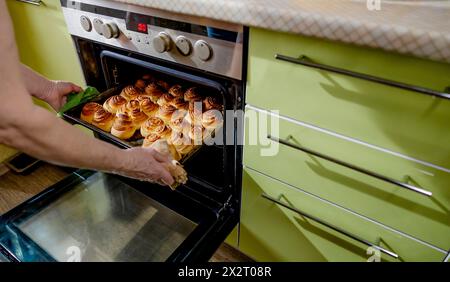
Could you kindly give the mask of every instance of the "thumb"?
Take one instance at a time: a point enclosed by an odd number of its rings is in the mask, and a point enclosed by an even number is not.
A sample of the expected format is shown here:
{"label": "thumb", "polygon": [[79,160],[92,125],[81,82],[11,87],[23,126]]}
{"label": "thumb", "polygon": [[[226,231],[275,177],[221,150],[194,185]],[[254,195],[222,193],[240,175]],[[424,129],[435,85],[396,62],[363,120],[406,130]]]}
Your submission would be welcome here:
{"label": "thumb", "polygon": [[72,91],[78,93],[83,91],[83,89],[79,86],[75,84],[71,83],[71,85]]}

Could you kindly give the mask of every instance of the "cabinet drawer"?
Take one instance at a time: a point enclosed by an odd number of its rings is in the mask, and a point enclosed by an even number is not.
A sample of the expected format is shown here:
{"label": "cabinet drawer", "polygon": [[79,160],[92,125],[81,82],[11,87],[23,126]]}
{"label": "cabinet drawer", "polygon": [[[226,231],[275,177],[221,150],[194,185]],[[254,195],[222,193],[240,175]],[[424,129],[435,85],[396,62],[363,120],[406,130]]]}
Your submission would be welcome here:
{"label": "cabinet drawer", "polygon": [[[320,196],[422,240],[446,250],[450,249],[450,217],[449,213],[450,201],[450,173],[394,155],[324,133],[272,115],[268,115],[266,111],[255,111],[247,106],[246,115],[246,144],[244,148],[244,164],[268,175]],[[433,193],[428,196],[354,169],[360,168],[390,180],[409,185]],[[309,148],[322,154],[347,163],[353,167],[347,167],[302,151],[297,148]],[[277,139],[286,140],[292,147],[273,141]],[[255,146],[252,138],[259,134],[260,139]],[[266,138],[269,134],[273,140]],[[254,119],[259,120],[255,125]]]}
{"label": "cabinet drawer", "polygon": [[[442,261],[445,256],[445,252],[431,247],[392,231],[324,201],[300,191],[248,168],[244,172],[241,222],[240,235],[240,250],[259,261],[363,261],[380,259],[382,261]],[[370,244],[375,244],[384,250],[379,251]]]}
{"label": "cabinet drawer", "polygon": [[249,71],[247,89],[247,103],[265,109],[279,110],[281,114],[322,127],[421,159],[444,166],[450,167],[450,132],[449,128],[450,114],[450,100],[438,98],[381,84],[275,59],[276,53],[296,58],[304,54],[316,62],[344,69],[441,91],[450,85],[450,64],[439,63],[390,53],[311,38],[256,29],[250,29]]}

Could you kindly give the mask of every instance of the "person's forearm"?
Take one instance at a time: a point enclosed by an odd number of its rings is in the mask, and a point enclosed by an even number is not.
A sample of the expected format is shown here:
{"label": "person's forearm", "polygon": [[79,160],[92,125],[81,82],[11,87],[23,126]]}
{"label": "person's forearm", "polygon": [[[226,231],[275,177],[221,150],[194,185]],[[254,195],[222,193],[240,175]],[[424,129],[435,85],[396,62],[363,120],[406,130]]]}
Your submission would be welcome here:
{"label": "person's forearm", "polygon": [[39,99],[44,100],[46,99],[46,95],[50,92],[50,90],[53,86],[53,82],[50,80],[44,77],[27,66],[23,64],[20,64],[20,68],[21,74],[23,79],[22,79],[28,92],[29,93]]}
{"label": "person's forearm", "polygon": [[125,151],[114,146],[89,136],[80,130],[66,123],[45,110],[33,105],[31,110],[23,115],[18,115],[13,124],[10,124],[6,130],[0,131],[0,136],[3,142],[22,151],[41,159],[57,164],[62,164],[73,167],[99,170],[110,172],[126,171],[127,167],[127,163]]}

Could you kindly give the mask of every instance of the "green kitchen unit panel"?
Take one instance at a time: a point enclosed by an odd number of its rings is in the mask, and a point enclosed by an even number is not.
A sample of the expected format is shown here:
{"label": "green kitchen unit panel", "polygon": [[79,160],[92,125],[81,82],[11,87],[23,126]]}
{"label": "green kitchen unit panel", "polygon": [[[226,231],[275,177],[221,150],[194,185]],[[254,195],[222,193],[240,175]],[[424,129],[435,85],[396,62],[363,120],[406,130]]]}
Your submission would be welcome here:
{"label": "green kitchen unit panel", "polygon": [[[245,168],[243,182],[243,202],[240,229],[240,250],[257,261],[354,261],[358,262],[373,261],[441,261],[445,258],[446,252],[421,243],[404,235],[397,233],[341,208],[272,178],[266,176],[250,168]],[[386,253],[382,252],[374,246],[382,248]]]}
{"label": "green kitchen unit panel", "polygon": [[75,48],[65,23],[59,0],[46,0],[45,3],[39,6],[26,3],[19,1],[7,1],[10,14],[13,22],[20,58],[22,62],[51,80],[65,80],[73,82],[83,87],[85,83]]}
{"label": "green kitchen unit panel", "polygon": [[224,242],[231,246],[237,249],[238,249],[239,231],[238,232],[239,228],[237,225],[228,236]]}
{"label": "green kitchen unit panel", "polygon": [[433,163],[450,169],[450,100],[431,96],[327,71],[275,59],[276,54],[297,58],[304,55],[314,62],[356,72],[441,91],[450,85],[450,64],[437,62],[378,50],[302,36],[251,28],[249,43],[249,62],[246,103],[264,109],[277,110],[284,115],[392,150],[415,158]]}
{"label": "green kitchen unit panel", "polygon": [[[450,173],[359,144],[297,124],[293,120],[281,118],[265,111],[254,110],[246,106],[246,128],[244,154],[244,164],[275,178],[334,202],[433,245],[444,250],[450,249],[450,215],[448,211],[450,206]],[[432,193],[430,196],[391,183],[390,179],[407,184]],[[298,149],[299,148],[313,151],[350,165],[350,168]],[[383,180],[354,169],[355,167],[380,175],[389,181]]]}

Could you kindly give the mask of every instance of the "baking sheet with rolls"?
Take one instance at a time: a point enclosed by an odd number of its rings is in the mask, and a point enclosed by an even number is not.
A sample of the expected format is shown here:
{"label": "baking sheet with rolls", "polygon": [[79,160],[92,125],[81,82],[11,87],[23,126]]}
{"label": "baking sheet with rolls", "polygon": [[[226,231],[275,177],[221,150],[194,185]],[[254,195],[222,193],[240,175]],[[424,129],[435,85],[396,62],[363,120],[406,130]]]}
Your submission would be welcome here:
{"label": "baking sheet with rolls", "polygon": [[133,84],[109,89],[90,101],[66,112],[63,117],[73,123],[79,123],[89,128],[98,134],[125,148],[139,146],[147,147],[157,140],[165,139],[171,147],[172,157],[182,163],[192,156],[204,143],[208,143],[217,131],[222,129],[224,108],[220,98],[213,95],[208,95],[208,91],[199,87],[191,85],[170,84],[163,80],[159,80],[151,75],[144,75]]}

